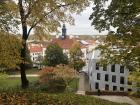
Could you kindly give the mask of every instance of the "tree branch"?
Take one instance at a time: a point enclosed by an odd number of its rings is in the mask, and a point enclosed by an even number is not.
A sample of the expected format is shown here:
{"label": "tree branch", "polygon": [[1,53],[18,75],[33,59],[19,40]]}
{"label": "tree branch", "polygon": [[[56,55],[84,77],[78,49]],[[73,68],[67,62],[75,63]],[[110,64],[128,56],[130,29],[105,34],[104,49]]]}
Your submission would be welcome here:
{"label": "tree branch", "polygon": [[32,11],[33,7],[35,3],[35,2],[34,0],[32,5],[32,1],[30,1],[29,4],[29,6],[27,14],[26,13],[25,18],[28,18]]}
{"label": "tree branch", "polygon": [[23,8],[22,0],[19,0],[18,5],[19,5],[19,9],[21,18],[21,21],[25,19],[25,12]]}
{"label": "tree branch", "polygon": [[[53,12],[58,9],[62,7],[65,7],[76,3],[78,1],[75,1],[72,3],[62,5],[64,4],[60,4],[50,11],[43,16],[45,17]],[[33,28],[43,20],[43,18],[40,19],[35,23],[32,24],[29,30],[27,35],[29,36],[30,33]]]}
{"label": "tree branch", "polygon": [[38,23],[37,21],[35,24],[35,19],[34,21],[27,34],[28,37],[29,35],[32,30]]}

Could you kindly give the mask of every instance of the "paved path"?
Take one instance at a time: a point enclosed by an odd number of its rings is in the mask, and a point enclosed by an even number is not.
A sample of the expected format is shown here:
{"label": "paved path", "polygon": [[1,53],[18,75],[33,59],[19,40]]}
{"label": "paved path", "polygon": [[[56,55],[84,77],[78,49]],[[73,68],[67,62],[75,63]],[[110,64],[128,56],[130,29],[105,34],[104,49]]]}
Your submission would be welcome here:
{"label": "paved path", "polygon": [[[30,77],[39,77],[39,75],[35,74],[28,74],[25,76]],[[21,75],[9,75],[9,77],[21,77]]]}
{"label": "paved path", "polygon": [[94,98],[95,97],[107,100],[114,102],[123,103],[128,103],[132,105],[139,105],[137,103],[130,98],[126,96],[106,96],[108,95],[100,96],[95,96],[94,94]]}

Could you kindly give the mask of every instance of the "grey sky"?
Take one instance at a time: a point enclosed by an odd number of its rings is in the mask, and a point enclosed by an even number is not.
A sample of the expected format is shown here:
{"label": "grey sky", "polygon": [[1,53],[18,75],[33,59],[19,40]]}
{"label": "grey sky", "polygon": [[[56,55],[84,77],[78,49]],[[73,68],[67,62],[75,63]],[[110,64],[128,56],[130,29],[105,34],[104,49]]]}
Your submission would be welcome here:
{"label": "grey sky", "polygon": [[89,16],[91,15],[92,11],[92,7],[91,6],[89,7],[80,14],[82,15],[73,15],[75,20],[75,25],[73,26],[66,24],[67,32],[68,35],[72,35],[70,34],[75,35],[94,35],[101,34],[99,35],[107,34],[107,31],[105,31],[101,33],[100,34],[97,30],[96,31],[92,25],[91,27],[91,22],[93,22],[89,20]]}

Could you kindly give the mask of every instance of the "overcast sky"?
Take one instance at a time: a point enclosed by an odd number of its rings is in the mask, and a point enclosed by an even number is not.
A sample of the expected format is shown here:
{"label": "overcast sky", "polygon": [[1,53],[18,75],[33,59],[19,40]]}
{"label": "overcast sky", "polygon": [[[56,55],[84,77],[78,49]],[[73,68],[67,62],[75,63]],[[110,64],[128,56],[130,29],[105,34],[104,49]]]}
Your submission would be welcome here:
{"label": "overcast sky", "polygon": [[[95,30],[93,26],[91,26],[92,21],[90,20],[89,19],[90,16],[92,12],[92,6],[90,6],[85,9],[87,10],[85,10],[79,15],[74,14],[73,16],[75,20],[75,25],[74,26],[67,24],[66,25],[67,31],[67,35],[105,35],[109,32],[106,31],[99,33],[99,31]],[[61,35],[62,32],[61,32],[61,28],[59,28],[59,30],[61,33],[58,34]],[[20,33],[22,33],[21,29],[19,32]],[[33,33],[33,32],[34,31],[30,32]]]}
{"label": "overcast sky", "polygon": [[95,35],[99,34],[102,35],[107,34],[107,31],[105,31],[101,33],[100,34],[97,30],[96,31],[92,25],[91,27],[91,22],[93,21],[89,20],[89,16],[91,15],[92,11],[92,7],[89,7],[80,14],[82,15],[73,15],[75,20],[75,25],[73,26],[69,26],[71,25],[66,24],[67,32],[68,35],[72,35],[70,34],[75,35]]}

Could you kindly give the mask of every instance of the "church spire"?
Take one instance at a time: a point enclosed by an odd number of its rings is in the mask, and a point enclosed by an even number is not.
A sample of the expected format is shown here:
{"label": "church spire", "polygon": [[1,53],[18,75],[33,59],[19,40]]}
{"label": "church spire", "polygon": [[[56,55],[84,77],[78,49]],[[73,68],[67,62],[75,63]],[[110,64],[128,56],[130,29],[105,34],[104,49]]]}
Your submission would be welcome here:
{"label": "church spire", "polygon": [[65,40],[66,36],[66,28],[65,24],[63,24],[62,32],[62,36]]}

